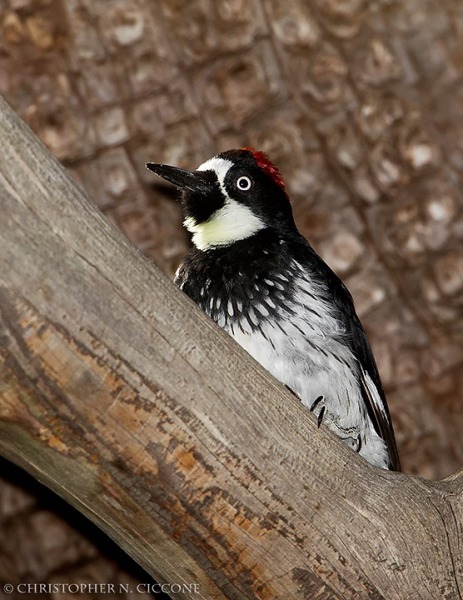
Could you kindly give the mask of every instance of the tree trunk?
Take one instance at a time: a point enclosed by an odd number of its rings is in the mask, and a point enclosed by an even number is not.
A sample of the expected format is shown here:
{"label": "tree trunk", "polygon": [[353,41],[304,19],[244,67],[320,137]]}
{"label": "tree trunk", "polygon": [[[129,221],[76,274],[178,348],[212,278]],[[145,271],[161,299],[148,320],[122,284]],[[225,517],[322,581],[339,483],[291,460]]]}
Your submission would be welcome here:
{"label": "tree trunk", "polygon": [[185,585],[178,598],[192,598],[190,585],[197,585],[202,598],[459,598],[463,587],[462,559],[463,473],[438,483],[372,468],[322,427],[319,431],[311,415],[268,374],[183,295],[94,208],[35,137],[2,100],[0,119],[1,270],[0,275],[0,449],[3,455],[30,472],[94,521],[159,581]]}

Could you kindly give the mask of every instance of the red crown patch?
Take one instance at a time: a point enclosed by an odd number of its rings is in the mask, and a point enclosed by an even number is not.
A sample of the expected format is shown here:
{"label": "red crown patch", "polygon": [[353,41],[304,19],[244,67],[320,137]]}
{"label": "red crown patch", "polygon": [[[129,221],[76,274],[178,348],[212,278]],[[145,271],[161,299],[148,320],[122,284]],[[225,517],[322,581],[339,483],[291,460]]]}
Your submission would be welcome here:
{"label": "red crown patch", "polygon": [[256,161],[257,165],[264,171],[284,190],[285,188],[285,184],[282,176],[278,168],[271,162],[266,154],[262,151],[258,151],[251,147],[246,147],[241,148],[251,153]]}

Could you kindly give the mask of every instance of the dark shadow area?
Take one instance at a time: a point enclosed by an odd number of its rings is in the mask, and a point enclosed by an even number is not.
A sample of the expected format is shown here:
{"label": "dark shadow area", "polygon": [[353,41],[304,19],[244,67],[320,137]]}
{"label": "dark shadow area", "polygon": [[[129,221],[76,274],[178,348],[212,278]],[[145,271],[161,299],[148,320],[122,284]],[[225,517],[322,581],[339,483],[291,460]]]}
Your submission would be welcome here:
{"label": "dark shadow area", "polygon": [[[116,583],[124,584],[124,575],[130,583],[131,588],[138,583],[143,584],[141,592],[133,590],[131,596],[135,598],[139,595],[145,598],[154,598],[158,600],[169,600],[169,596],[161,592],[149,595],[145,592],[156,582],[108,536],[82,514],[22,469],[0,456],[0,588],[6,583],[23,583],[22,579],[27,578],[26,583],[44,583],[52,579],[66,583],[67,574],[78,571],[95,561],[106,561],[109,565],[109,571],[121,572]],[[18,563],[17,559],[9,561],[8,553],[14,548],[15,553],[21,553],[21,548],[30,552],[31,530],[23,526],[16,538],[15,544],[11,544],[12,534],[16,525],[20,525],[40,512],[52,513],[54,519],[62,526],[69,525],[69,543],[75,543],[78,548],[90,549],[90,553],[83,550],[80,557],[77,549],[75,561],[67,561],[64,554],[62,564],[51,570],[42,574],[15,573],[11,566]],[[18,502],[18,510],[5,515],[3,510],[2,491],[8,486],[15,486],[9,490],[10,497],[17,491],[18,496],[28,498],[29,501]],[[43,533],[43,539],[47,541],[42,546],[38,545],[36,552],[47,552],[47,549],[53,549],[53,535],[57,533],[57,527],[53,526]],[[107,593],[106,598],[117,597],[124,598],[123,594],[115,595]],[[97,598],[104,597],[99,593],[84,596]],[[39,596],[43,599],[51,597],[46,593]],[[20,593],[18,597],[27,598],[28,594]],[[84,583],[96,583],[92,580]],[[13,593],[9,598],[15,598]]]}

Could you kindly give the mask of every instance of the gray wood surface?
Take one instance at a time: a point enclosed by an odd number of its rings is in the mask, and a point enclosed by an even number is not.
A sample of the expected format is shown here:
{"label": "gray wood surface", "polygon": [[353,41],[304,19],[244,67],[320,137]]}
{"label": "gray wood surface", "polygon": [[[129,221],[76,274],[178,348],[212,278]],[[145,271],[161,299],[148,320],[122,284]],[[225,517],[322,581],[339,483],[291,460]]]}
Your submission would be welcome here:
{"label": "gray wood surface", "polygon": [[438,483],[372,468],[316,423],[304,408],[185,297],[102,216],[27,128],[2,101],[0,105],[0,264],[0,453],[37,477],[101,527],[159,581],[199,583],[199,598],[408,598],[460,598],[463,587],[462,561],[463,473]]}

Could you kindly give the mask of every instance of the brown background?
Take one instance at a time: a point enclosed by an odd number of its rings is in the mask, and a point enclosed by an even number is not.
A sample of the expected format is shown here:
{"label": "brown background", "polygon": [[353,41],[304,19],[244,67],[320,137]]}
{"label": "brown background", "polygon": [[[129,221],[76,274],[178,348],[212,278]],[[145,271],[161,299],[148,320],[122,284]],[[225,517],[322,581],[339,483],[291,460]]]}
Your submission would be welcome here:
{"label": "brown background", "polygon": [[[154,176],[143,168],[148,159],[193,168],[218,151],[251,144],[269,153],[284,174],[300,229],[349,286],[374,349],[392,413],[404,471],[432,478],[444,478],[463,464],[463,316],[463,203],[461,189],[463,161],[463,6],[456,0],[313,0],[197,0],[117,0],[102,2],[87,0],[0,0],[0,92],[68,168],[105,214],[162,269],[171,275],[189,246],[178,207],[166,191],[153,187]],[[136,577],[149,580],[116,556],[102,557],[110,542],[99,541],[93,529],[81,536],[82,521],[61,503],[51,510],[52,497],[19,471],[3,462],[0,471],[0,579],[22,581],[89,580],[106,581]]]}

